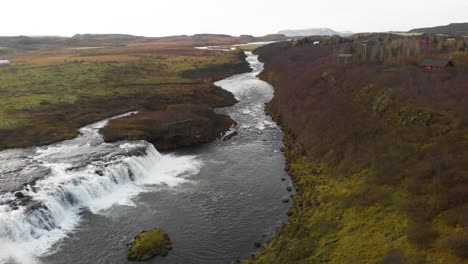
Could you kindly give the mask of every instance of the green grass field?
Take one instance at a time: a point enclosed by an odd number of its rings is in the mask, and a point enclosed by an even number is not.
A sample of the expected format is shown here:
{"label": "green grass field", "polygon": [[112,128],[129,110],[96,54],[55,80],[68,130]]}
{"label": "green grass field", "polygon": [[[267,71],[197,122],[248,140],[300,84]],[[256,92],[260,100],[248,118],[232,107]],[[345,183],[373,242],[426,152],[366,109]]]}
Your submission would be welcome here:
{"label": "green grass field", "polygon": [[265,45],[267,44],[249,44],[247,45],[240,45],[236,46],[236,48],[246,51],[252,51],[256,49]]}

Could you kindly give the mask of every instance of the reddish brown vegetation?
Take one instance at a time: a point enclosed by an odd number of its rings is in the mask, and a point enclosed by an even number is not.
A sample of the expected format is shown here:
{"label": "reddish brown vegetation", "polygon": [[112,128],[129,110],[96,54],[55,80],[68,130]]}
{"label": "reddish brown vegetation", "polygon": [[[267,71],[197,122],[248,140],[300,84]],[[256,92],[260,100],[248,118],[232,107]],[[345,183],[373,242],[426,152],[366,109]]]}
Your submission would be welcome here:
{"label": "reddish brown vegetation", "polygon": [[[302,151],[309,159],[329,165],[336,180],[364,171],[369,171],[363,176],[366,183],[361,194],[344,203],[355,206],[369,206],[375,203],[391,205],[397,200],[399,210],[411,218],[411,224],[407,231],[408,240],[424,249],[435,247],[443,251],[437,240],[461,256],[466,252],[468,187],[468,137],[468,83],[467,52],[456,52],[456,46],[447,46],[444,39],[437,39],[437,43],[430,42],[432,46],[424,44],[430,36],[404,38],[392,35],[364,35],[351,39],[331,38],[321,39],[320,45],[313,45],[314,39],[269,45],[256,50],[266,65],[262,78],[271,83],[275,88],[275,98],[267,105],[274,117],[287,128],[287,132]],[[452,56],[456,68],[431,72],[424,71],[417,66],[419,60],[426,57],[445,57]],[[461,230],[459,234],[443,238],[454,225]],[[378,186],[390,188],[394,193],[378,193]],[[339,53],[353,53],[351,59],[338,58]],[[367,43],[367,55],[360,50],[363,43]],[[444,219],[442,224],[435,219]],[[455,208],[458,215],[453,217]],[[396,199],[401,194],[404,199]],[[396,193],[393,200],[389,199]]]}

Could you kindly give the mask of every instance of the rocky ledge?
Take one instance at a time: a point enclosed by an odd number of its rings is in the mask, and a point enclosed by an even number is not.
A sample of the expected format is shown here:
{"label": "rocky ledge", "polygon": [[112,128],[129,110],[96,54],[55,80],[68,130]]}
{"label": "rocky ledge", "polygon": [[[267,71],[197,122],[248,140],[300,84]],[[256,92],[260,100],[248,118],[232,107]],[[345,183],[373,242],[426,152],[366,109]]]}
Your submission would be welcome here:
{"label": "rocky ledge", "polygon": [[166,256],[172,248],[171,242],[169,236],[163,231],[159,229],[155,229],[147,231],[143,231],[134,238],[132,242],[128,244],[127,253],[127,259],[131,261],[145,261],[157,256]]}
{"label": "rocky ledge", "polygon": [[169,150],[181,147],[186,147],[213,141],[230,128],[234,122],[229,116],[215,113],[213,109],[207,106],[191,104],[179,104],[168,106],[164,111],[147,111],[111,121],[106,127],[100,130],[103,135],[106,142],[112,142],[122,140],[145,140],[152,143],[159,150]]}

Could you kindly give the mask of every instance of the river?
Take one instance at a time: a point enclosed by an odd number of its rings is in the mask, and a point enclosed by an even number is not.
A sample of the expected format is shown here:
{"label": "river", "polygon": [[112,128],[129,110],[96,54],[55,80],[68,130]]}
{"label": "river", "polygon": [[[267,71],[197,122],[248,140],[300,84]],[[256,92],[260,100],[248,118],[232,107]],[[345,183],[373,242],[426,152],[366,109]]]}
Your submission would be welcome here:
{"label": "river", "polygon": [[233,106],[216,110],[229,115],[237,122],[236,129],[238,135],[227,141],[220,140],[200,146],[161,154],[150,144],[144,141],[128,141],[106,144],[97,131],[110,120],[105,120],[83,127],[77,138],[46,146],[33,148],[0,151],[0,263],[76,264],[81,263],[127,263],[125,252],[126,244],[140,231],[152,228],[163,228],[170,236],[174,247],[167,257],[158,257],[147,263],[227,263],[247,257],[256,250],[254,241],[267,242],[287,218],[285,214],[290,205],[280,201],[291,194],[286,189],[292,183],[284,170],[284,157],[280,150],[282,146],[282,132],[264,111],[264,104],[273,97],[273,87],[255,77],[263,70],[263,65],[252,53],[246,53],[253,72],[236,75],[220,81],[215,84],[233,93],[239,102]]}

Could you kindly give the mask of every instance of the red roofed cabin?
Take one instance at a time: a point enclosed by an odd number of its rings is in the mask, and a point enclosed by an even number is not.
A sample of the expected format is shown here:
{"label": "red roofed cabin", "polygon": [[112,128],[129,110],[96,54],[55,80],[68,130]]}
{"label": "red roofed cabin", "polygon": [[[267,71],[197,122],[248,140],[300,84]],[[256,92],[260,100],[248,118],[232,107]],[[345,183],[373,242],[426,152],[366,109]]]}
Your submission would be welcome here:
{"label": "red roofed cabin", "polygon": [[428,70],[434,70],[446,68],[450,67],[454,67],[454,65],[451,60],[432,59],[425,59],[418,65],[422,68]]}

